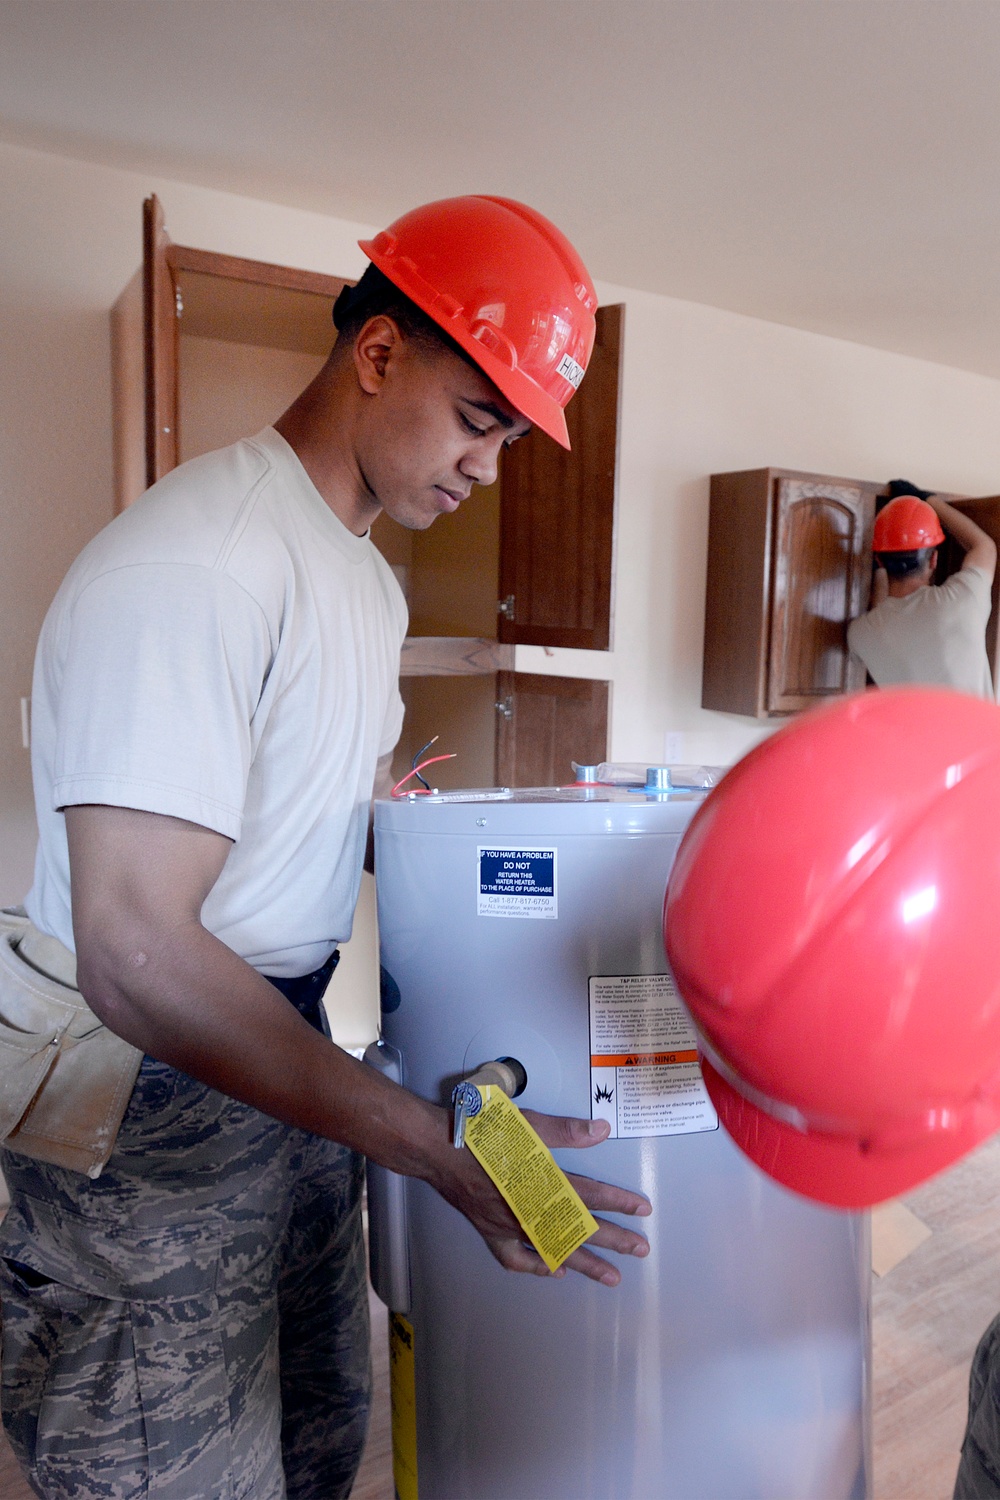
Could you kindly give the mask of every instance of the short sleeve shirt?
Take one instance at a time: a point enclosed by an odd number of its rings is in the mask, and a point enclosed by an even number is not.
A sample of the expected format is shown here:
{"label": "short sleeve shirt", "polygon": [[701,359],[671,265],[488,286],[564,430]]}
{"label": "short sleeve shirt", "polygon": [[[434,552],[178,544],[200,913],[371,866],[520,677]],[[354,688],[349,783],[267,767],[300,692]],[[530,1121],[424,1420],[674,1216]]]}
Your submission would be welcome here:
{"label": "short sleeve shirt", "polygon": [[921,684],[946,686],[991,700],[995,695],[985,644],[985,632],[991,609],[992,579],[978,567],[965,567],[937,586],[922,587],[904,598],[888,598],[868,613],[852,621],[848,630],[848,643],[878,685]]}
{"label": "short sleeve shirt", "polygon": [[397,681],[407,613],[399,584],[368,537],[351,534],[327,506],[289,445],[271,428],[256,436],[174,470],[94,539],[74,563],[48,613],[39,642],[33,690],[33,768],[40,833],[35,879],[25,905],[36,924],[73,948],[64,807],[88,802],[134,808],[192,821],[234,840],[226,864],[202,911],[205,926],[259,971],[280,977],[311,972],[350,932],[359,886],[376,760],[394,747],[404,714]]}

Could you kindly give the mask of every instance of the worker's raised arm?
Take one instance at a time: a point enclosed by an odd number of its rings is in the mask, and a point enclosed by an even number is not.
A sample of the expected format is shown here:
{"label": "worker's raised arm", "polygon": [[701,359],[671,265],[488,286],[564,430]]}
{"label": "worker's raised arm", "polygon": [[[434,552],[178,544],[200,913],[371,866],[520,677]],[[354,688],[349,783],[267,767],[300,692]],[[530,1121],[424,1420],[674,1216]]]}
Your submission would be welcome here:
{"label": "worker's raised arm", "polygon": [[944,529],[965,551],[962,567],[977,567],[992,577],[995,570],[997,555],[996,544],[989,535],[966,515],[938,494],[929,494],[927,501],[937,514]]}
{"label": "worker's raised arm", "polygon": [[[448,1112],[392,1083],[321,1036],[272,985],[202,925],[200,912],[226,861],[232,843],[225,836],[178,818],[121,808],[89,805],[66,808],[79,987],[91,1008],[116,1034],[193,1078],[286,1123],[341,1142],[393,1170],[424,1179],[469,1218],[498,1260],[509,1269],[545,1274],[544,1263],[524,1245],[520,1228],[470,1152],[453,1149]],[[530,1117],[547,1144],[558,1147],[595,1145],[608,1133],[604,1123],[538,1115]],[[627,1214],[650,1212],[644,1196],[585,1178],[572,1179],[589,1208]],[[604,1221],[589,1244],[623,1254],[645,1255],[649,1248],[643,1236]],[[584,1246],[566,1265],[611,1286],[621,1279],[617,1270]]]}

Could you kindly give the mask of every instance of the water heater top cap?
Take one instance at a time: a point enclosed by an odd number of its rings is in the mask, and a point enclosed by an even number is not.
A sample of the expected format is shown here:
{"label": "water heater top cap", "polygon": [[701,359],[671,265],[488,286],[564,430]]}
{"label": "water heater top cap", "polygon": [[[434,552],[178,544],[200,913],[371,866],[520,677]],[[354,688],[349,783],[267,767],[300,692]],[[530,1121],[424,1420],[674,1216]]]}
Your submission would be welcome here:
{"label": "water heater top cap", "polygon": [[951,1164],[1000,1127],[1000,707],[943,689],[903,688],[863,693],[807,713],[757,748],[731,771],[697,813],[679,849],[664,910],[665,943],[675,979],[705,1041],[705,1082],[727,1130],[747,1155],[776,1180],[809,1197],[840,1207],[861,1208],[897,1195]]}

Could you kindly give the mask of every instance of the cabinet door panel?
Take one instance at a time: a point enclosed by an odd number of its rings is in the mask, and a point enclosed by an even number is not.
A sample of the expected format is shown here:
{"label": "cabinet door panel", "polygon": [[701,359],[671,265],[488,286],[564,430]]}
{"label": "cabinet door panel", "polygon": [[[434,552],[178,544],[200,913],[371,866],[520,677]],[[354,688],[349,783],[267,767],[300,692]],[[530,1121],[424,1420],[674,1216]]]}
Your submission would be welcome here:
{"label": "cabinet door panel", "polygon": [[562,785],[572,780],[572,762],[596,764],[607,758],[609,682],[503,671],[497,674],[497,774],[500,785],[519,787]]}
{"label": "cabinet door panel", "polygon": [[777,482],[772,618],[769,660],[768,710],[773,713],[792,713],[819,699],[864,687],[864,669],[846,649],[846,623],[865,606],[874,504],[871,493],[865,488],[783,479]]}
{"label": "cabinet door panel", "polygon": [[162,208],[157,198],[152,195],[143,204],[143,281],[146,423],[146,484],[151,485],[177,465],[179,451],[178,428],[178,330],[176,285],[168,257],[170,241],[165,228]]}
{"label": "cabinet door panel", "polygon": [[536,428],[504,454],[501,471],[500,599],[513,601],[499,619],[499,639],[504,642],[608,650],[611,643],[613,547],[622,334],[624,308],[619,305],[598,308],[595,349],[583,383],[565,412],[573,451],[568,452]]}
{"label": "cabinet door panel", "polygon": [[702,694],[702,708],[760,717],[766,716],[768,654],[770,619],[774,475],[771,469],[711,475]]}

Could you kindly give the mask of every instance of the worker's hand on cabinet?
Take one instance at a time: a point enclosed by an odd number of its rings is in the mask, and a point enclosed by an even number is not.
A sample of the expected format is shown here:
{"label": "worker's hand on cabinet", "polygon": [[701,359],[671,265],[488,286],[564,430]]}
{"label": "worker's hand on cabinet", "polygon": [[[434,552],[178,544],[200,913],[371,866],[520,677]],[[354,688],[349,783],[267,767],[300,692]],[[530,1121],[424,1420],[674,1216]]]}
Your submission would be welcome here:
{"label": "worker's hand on cabinet", "polygon": [[[595,1253],[591,1247],[639,1257],[648,1255],[648,1241],[635,1231],[602,1219],[588,1243],[573,1253],[556,1273],[549,1272],[543,1260],[525,1240],[524,1232],[483,1169],[468,1150],[452,1150],[436,1163],[440,1169],[430,1180],[437,1191],[470,1220],[500,1264],[510,1271],[561,1278],[567,1268],[609,1286],[618,1286],[622,1276],[615,1266]],[[549,1148],[578,1148],[596,1145],[608,1137],[608,1122],[547,1115],[525,1110],[523,1114]],[[586,1177],[568,1173],[570,1181],[589,1210],[644,1217],[653,1211],[649,1200],[639,1193]]]}

